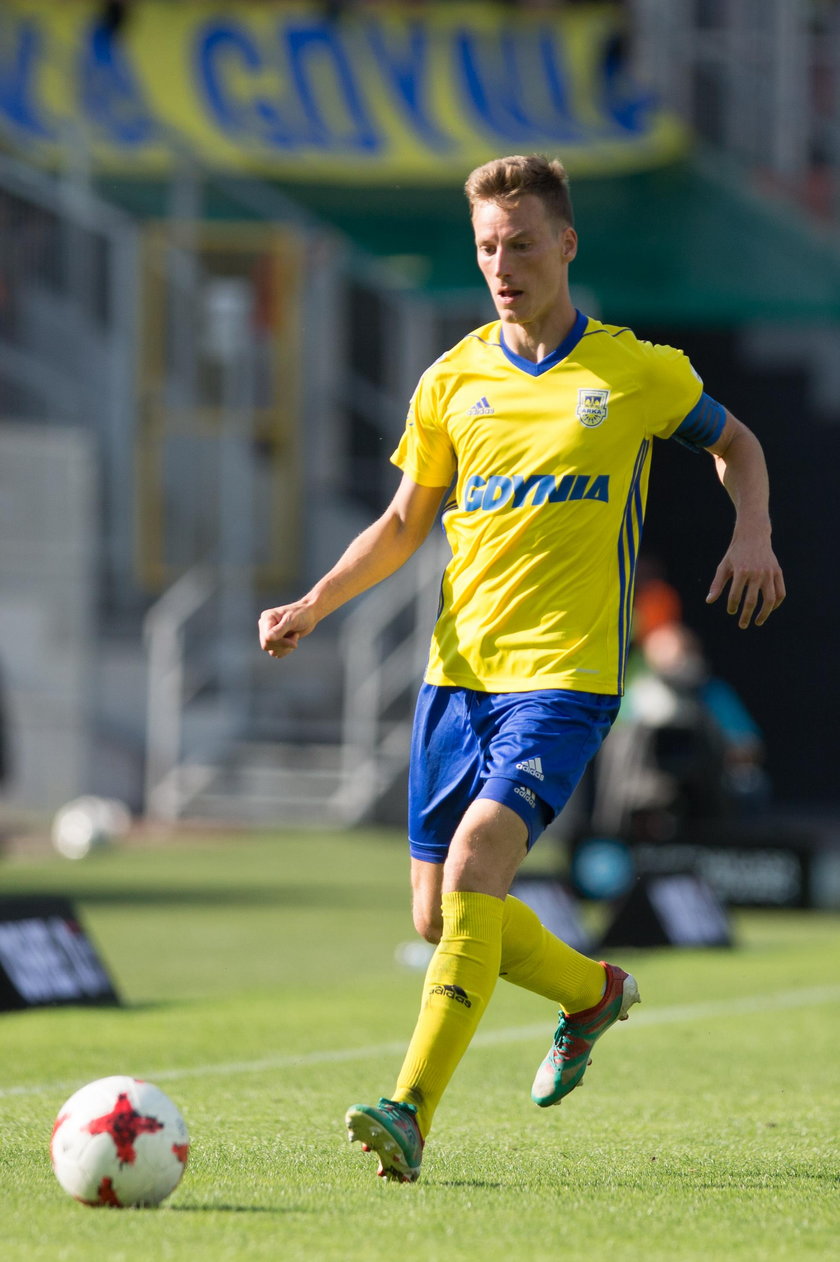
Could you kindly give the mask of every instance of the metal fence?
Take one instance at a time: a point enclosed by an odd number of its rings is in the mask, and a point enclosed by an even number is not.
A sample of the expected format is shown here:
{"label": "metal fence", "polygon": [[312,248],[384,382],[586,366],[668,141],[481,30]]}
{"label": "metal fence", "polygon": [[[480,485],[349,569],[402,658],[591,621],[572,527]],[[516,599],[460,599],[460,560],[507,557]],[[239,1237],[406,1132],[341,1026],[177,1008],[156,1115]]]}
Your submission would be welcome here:
{"label": "metal fence", "polygon": [[103,590],[117,591],[131,556],[132,433],[135,419],[134,380],[138,269],[138,233],[132,221],[91,194],[86,187],[51,178],[5,156],[0,156],[0,417],[20,421],[78,425],[93,433],[100,464],[99,492],[103,523],[99,558]]}
{"label": "metal fence", "polygon": [[836,217],[840,207],[840,11],[836,4],[796,0],[631,0],[628,6],[630,43],[636,72],[668,105],[689,121],[701,139],[762,175],[777,190],[785,191],[826,217]]}

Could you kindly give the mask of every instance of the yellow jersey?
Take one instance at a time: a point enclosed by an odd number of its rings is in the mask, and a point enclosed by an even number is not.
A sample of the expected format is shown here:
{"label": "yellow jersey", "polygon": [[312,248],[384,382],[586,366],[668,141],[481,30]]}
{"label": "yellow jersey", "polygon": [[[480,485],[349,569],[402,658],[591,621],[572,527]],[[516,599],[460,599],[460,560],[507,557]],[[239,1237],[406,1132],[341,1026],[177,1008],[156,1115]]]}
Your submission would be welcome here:
{"label": "yellow jersey", "polygon": [[578,313],[573,330],[553,353],[535,365],[507,348],[500,321],[473,331],[440,358],[422,376],[411,401],[404,433],[392,461],[419,485],[451,487],[441,518],[453,556],[443,575],[439,615],[433,633],[426,682],[496,692],[564,688],[607,694],[621,693],[628,646],[634,579],[648,483],[652,439],[680,433],[690,445],[712,445],[723,427],[725,410],[703,393],[701,381],[682,351],[641,341],[629,329],[607,325]]}

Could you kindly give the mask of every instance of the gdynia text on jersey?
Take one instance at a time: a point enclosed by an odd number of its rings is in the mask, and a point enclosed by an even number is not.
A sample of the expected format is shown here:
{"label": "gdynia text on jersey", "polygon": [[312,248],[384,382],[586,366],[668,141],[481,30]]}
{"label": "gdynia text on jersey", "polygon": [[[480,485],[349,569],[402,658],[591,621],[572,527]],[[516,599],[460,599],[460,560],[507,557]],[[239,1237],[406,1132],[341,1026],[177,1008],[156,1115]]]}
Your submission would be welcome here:
{"label": "gdynia text on jersey", "polygon": [[518,475],[492,475],[486,479],[479,475],[471,475],[465,483],[463,509],[469,512],[477,510],[494,511],[507,507],[514,508],[523,506],[527,499],[535,508],[544,504],[581,500],[592,500],[609,503],[609,475],[567,474],[557,477],[548,474]]}

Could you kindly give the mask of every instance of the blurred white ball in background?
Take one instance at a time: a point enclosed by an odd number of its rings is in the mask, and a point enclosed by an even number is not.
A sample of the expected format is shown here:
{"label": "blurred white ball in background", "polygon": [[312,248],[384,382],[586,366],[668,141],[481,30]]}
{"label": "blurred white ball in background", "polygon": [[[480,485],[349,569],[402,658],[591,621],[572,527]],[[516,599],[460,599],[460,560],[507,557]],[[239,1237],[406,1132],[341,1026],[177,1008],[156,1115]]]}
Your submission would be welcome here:
{"label": "blurred white ball in background", "polygon": [[129,809],[119,800],[87,795],[69,801],[56,812],[52,822],[51,837],[54,848],[66,858],[76,860],[86,857],[92,850],[104,847],[128,833],[131,825],[131,815]]}

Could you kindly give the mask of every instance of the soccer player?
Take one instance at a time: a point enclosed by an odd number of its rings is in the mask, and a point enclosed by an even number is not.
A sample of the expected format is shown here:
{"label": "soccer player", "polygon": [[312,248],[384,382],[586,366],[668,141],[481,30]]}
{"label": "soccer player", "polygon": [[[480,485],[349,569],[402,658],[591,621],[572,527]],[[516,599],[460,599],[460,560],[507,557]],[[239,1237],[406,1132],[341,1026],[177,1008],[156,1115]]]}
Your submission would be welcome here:
{"label": "soccer player", "polygon": [[470,333],[422,374],[394,460],[403,476],[389,508],[352,542],[335,566],[299,601],[261,613],[261,646],[282,659],[333,610],[394,572],[422,544],[440,510],[453,557],[444,572],[440,610],[416,710],[409,780],[409,838],[415,927],[436,949],[429,965],[417,1024],[391,1097],[348,1110],[349,1136],[379,1156],[379,1175],[398,1181],[416,1180],[433,1115],[501,976],[559,1005],[559,1025],[532,1087],[532,1099],[541,1107],[556,1105],[582,1081],[595,1041],[640,999],[636,980],[618,966],[585,958],[548,932],[528,906],[508,894],[517,870],[540,833],[561,810],[616,717],[622,691],[634,581],[653,438],[672,438],[710,452],[736,509],[732,539],[710,585],[710,603],[728,587],[727,608],[742,628],[762,624],[785,597],[783,576],[771,546],[768,479],[761,446],[752,432],[709,395],[682,351],[641,341],[627,328],[602,324],[573,308],[567,275],[578,246],[566,174],[562,164],[535,155],[490,161],[465,182],[479,264],[499,319]]}

